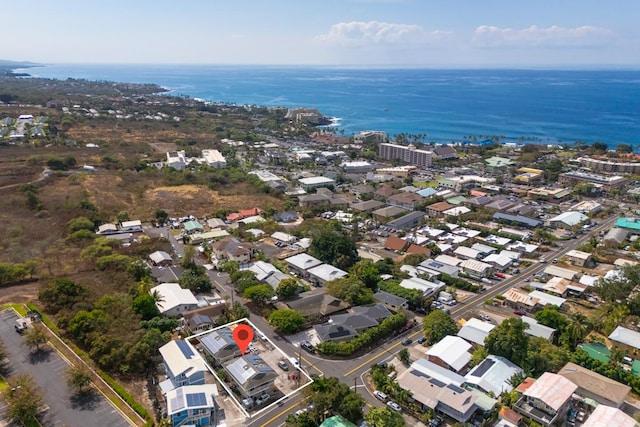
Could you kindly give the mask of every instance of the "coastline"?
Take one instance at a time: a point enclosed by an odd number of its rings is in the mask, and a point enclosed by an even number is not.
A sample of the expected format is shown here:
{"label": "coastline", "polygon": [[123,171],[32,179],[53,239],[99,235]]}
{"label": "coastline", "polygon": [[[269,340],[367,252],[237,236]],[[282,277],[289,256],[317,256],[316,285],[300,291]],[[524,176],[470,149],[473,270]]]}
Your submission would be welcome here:
{"label": "coastline", "polygon": [[424,142],[447,143],[461,143],[498,137],[505,142],[562,145],[582,141],[589,143],[603,141],[612,148],[621,143],[640,145],[640,120],[631,113],[640,109],[640,89],[631,84],[640,76],[637,71],[618,71],[430,70],[385,70],[339,69],[328,67],[174,66],[168,65],[152,69],[145,65],[102,65],[44,66],[32,74],[33,78],[70,78],[139,84],[151,82],[163,90],[158,93],[169,96],[183,96],[213,104],[292,108],[301,107],[316,108],[333,121],[325,127],[335,127],[346,135],[354,135],[363,130],[383,130],[393,137],[403,133],[427,135]]}

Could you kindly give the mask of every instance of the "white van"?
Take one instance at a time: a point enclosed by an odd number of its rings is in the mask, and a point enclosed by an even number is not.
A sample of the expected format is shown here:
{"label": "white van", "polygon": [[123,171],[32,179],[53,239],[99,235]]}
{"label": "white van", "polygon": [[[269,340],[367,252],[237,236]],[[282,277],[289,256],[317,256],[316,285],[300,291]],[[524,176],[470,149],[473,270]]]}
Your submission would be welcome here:
{"label": "white van", "polygon": [[384,393],[378,390],[375,390],[373,393],[375,397],[383,402],[385,402],[388,400],[388,396]]}

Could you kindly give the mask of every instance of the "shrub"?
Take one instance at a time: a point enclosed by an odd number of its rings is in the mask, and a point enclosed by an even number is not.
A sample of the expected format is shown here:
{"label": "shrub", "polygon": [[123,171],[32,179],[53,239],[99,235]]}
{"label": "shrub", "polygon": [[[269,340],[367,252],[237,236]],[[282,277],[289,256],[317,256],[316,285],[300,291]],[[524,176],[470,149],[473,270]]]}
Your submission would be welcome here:
{"label": "shrub", "polygon": [[348,356],[352,354],[356,351],[385,337],[402,326],[406,324],[407,320],[404,313],[398,313],[388,318],[383,320],[379,325],[366,330],[361,333],[356,337],[349,341],[345,342],[323,342],[317,345],[317,349],[322,353],[328,355]]}

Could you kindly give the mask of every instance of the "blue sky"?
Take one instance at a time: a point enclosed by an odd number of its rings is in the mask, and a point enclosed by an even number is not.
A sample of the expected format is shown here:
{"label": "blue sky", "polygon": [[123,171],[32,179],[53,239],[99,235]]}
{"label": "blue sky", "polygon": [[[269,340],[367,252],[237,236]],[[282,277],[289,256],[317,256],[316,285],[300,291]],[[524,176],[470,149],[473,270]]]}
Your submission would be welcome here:
{"label": "blue sky", "polygon": [[114,0],[106,1],[34,0],[24,3],[0,0],[0,7],[3,12],[2,29],[5,39],[0,45],[0,59],[21,60],[49,63],[176,63],[301,65],[463,67],[561,67],[566,68],[639,67],[640,63],[640,0],[333,0],[172,0]]}

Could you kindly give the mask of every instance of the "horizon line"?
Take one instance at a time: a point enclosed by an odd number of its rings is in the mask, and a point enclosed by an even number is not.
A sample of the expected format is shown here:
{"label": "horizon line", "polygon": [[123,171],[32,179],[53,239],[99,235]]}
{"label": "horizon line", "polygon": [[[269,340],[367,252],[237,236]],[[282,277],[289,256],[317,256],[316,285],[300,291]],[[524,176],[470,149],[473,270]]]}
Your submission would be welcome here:
{"label": "horizon line", "polygon": [[11,61],[16,62],[14,70],[61,65],[78,66],[151,66],[193,67],[197,66],[208,67],[227,67],[248,68],[252,67],[273,68],[286,68],[349,69],[426,70],[510,70],[533,71],[640,71],[640,65],[602,64],[580,65],[536,65],[532,64],[526,65],[471,65],[460,64],[440,65],[418,65],[406,64],[402,65],[374,64],[275,64],[257,63],[253,64],[241,63],[181,63],[159,62],[155,63],[139,62],[49,62]]}

